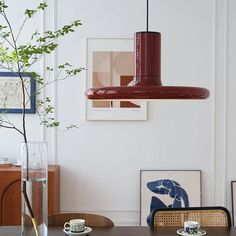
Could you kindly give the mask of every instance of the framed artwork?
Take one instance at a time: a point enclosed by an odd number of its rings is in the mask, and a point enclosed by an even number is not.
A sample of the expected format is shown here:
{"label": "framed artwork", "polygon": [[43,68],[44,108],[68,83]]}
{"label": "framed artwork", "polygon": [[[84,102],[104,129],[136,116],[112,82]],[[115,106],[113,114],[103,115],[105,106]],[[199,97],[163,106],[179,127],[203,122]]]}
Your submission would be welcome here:
{"label": "framed artwork", "polygon": [[233,225],[236,226],[236,181],[231,181],[231,189],[232,205],[232,213]]}
{"label": "framed artwork", "polygon": [[[23,95],[22,91],[21,84],[18,74],[13,72],[0,72],[0,112],[13,113],[22,113],[22,103]],[[33,80],[30,74],[24,74],[26,73],[22,74],[22,75],[25,82],[26,94],[26,113],[35,113],[35,106],[36,96],[35,98],[36,84],[34,78]]]}
{"label": "framed artwork", "polygon": [[145,226],[149,224],[150,218],[150,214],[154,208],[168,208],[191,207],[197,207],[201,206],[201,170],[141,170],[140,173],[140,225]]}
{"label": "framed artwork", "polygon": [[[87,88],[95,87],[116,86],[129,86],[133,82],[134,72],[134,43],[133,39],[87,39],[86,55],[87,55],[86,61],[87,75]],[[87,120],[146,120],[146,101],[95,101],[87,100],[87,109],[86,114]]]}

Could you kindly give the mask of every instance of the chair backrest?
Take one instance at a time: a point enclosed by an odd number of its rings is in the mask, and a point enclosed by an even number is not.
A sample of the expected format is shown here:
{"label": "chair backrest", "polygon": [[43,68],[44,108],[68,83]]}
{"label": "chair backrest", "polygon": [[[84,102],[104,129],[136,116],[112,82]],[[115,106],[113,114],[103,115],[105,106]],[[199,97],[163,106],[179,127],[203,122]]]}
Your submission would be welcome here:
{"label": "chair backrest", "polygon": [[201,227],[227,227],[231,226],[231,220],[229,211],[226,208],[222,207],[192,207],[188,208],[175,208],[155,209],[151,214],[151,221],[150,226],[156,228],[154,227],[174,226],[183,227],[185,221],[191,220],[199,222]]}
{"label": "chair backrest", "polygon": [[110,227],[114,226],[114,223],[108,218],[104,216],[95,214],[81,213],[59,213],[61,214],[50,215],[48,218],[48,225],[51,226],[62,226],[63,228],[64,223],[67,222],[72,219],[84,219],[85,221],[86,226],[93,227]]}

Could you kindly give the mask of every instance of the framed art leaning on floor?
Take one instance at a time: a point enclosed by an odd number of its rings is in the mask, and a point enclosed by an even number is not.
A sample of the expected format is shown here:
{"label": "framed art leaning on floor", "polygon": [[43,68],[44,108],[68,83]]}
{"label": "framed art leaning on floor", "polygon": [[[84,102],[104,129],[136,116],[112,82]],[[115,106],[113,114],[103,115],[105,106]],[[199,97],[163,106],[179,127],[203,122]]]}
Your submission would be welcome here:
{"label": "framed art leaning on floor", "polygon": [[231,181],[231,190],[232,206],[232,215],[233,225],[236,226],[236,181]]}
{"label": "framed art leaning on floor", "polygon": [[140,173],[140,223],[142,227],[148,224],[150,219],[150,214],[154,208],[168,208],[191,207],[197,207],[201,206],[201,170],[141,170]]}

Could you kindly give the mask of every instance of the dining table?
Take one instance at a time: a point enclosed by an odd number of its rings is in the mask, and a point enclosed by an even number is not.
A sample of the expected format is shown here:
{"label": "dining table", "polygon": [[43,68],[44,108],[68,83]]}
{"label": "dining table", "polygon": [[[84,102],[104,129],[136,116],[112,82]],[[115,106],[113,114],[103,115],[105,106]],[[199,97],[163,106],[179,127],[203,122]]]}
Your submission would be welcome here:
{"label": "dining table", "polygon": [[[140,226],[115,226],[113,227],[97,227],[92,228],[92,231],[88,234],[91,236],[178,236],[177,232],[178,228],[174,227],[162,227],[154,229],[148,228],[150,227]],[[213,227],[205,228],[204,226],[203,230],[205,230],[207,236],[236,236],[236,227]],[[20,236],[21,234],[21,227],[19,226],[0,226],[0,236]],[[66,235],[63,231],[63,227],[49,227],[48,230],[48,236],[66,236]]]}

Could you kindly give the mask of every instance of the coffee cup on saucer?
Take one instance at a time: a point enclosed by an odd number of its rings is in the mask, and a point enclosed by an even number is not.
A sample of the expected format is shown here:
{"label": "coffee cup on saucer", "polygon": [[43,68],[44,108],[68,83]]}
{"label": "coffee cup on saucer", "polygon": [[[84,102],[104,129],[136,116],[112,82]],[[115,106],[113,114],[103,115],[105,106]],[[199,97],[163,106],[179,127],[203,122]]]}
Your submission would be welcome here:
{"label": "coffee cup on saucer", "polygon": [[184,224],[184,232],[188,234],[196,234],[198,231],[200,227],[200,224],[198,222],[194,221],[185,221]]}
{"label": "coffee cup on saucer", "polygon": [[64,227],[65,230],[68,231],[73,232],[71,233],[76,233],[83,232],[85,229],[85,220],[83,219],[73,219],[68,222],[65,222]]}

